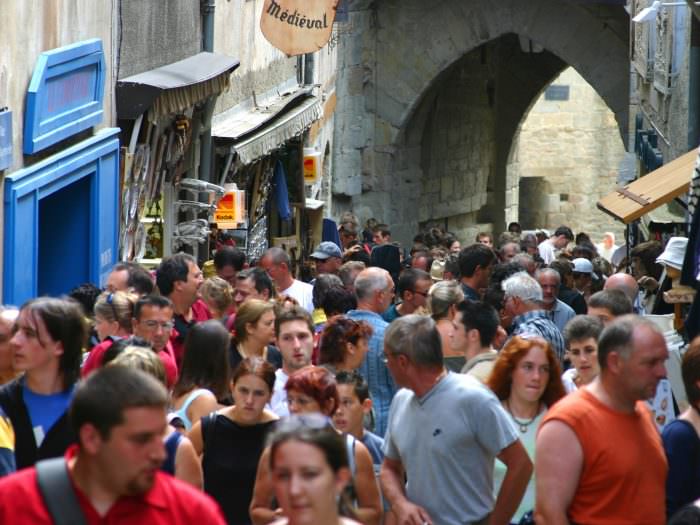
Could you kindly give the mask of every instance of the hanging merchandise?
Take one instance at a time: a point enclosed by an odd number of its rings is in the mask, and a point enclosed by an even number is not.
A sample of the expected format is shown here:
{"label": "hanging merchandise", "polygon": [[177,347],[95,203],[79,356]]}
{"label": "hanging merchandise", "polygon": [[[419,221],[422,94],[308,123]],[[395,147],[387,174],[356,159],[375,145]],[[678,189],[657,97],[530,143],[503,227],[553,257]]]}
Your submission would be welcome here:
{"label": "hanging merchandise", "polygon": [[[152,231],[152,227],[143,224],[145,211],[161,200],[164,182],[179,179],[185,170],[184,156],[191,141],[191,128],[190,119],[184,115],[178,115],[172,124],[168,125],[149,122],[142,134],[140,120],[134,125],[132,144],[124,153],[124,180],[122,194],[122,206],[120,248],[122,260],[139,260],[154,253],[153,245],[150,240],[156,233],[160,233],[160,243],[162,243],[162,223],[158,225],[159,232]],[[143,142],[136,143],[141,133]],[[162,254],[162,246],[157,252]]]}
{"label": "hanging merchandise", "polygon": [[248,238],[248,260],[259,260],[267,249],[268,245],[267,232],[268,234],[268,221],[266,215],[256,222],[251,229]]}
{"label": "hanging merchandise", "polygon": [[289,195],[287,185],[285,169],[281,161],[277,159],[274,169],[274,178],[275,200],[279,217],[284,221],[289,222],[292,218],[291,208],[289,202]]}

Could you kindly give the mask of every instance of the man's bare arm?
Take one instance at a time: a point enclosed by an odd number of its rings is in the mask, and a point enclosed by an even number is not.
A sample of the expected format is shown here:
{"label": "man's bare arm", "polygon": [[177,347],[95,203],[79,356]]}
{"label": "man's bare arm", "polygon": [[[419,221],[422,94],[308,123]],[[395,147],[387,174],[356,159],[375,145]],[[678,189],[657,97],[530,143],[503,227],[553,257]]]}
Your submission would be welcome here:
{"label": "man's bare arm", "polygon": [[583,465],[583,451],[577,436],[569,426],[559,420],[552,420],[546,422],[540,429],[537,437],[535,458],[536,494],[535,518],[538,525],[569,525],[567,512],[577,489]]}

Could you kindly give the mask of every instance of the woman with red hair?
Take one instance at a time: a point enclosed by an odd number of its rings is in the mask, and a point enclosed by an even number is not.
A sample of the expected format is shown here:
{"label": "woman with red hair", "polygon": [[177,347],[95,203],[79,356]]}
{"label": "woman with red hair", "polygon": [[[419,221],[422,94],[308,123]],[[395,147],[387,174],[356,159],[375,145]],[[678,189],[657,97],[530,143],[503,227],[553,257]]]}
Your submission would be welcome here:
{"label": "woman with red hair", "polygon": [[[339,398],[335,378],[326,368],[310,365],[291,374],[286,385],[288,404],[290,414],[319,413],[329,418],[335,413],[339,403]],[[356,504],[353,510],[361,523],[369,525],[381,524],[382,507],[371,456],[366,447],[348,433],[345,437],[347,451],[352,474],[352,482]],[[272,522],[280,516],[282,509],[273,507],[273,487],[271,483],[269,450],[269,446],[264,452],[259,462],[255,486],[250,508],[251,519],[255,525],[264,525]]]}
{"label": "woman with red hair", "polygon": [[[511,338],[500,352],[486,384],[500,400],[530,457],[534,464],[535,441],[537,429],[547,410],[566,394],[561,378],[561,373],[558,360],[550,344],[538,335],[522,334]],[[534,508],[535,498],[534,473],[517,511],[511,519],[511,523],[518,523],[523,515]],[[494,470],[494,493],[497,494],[505,476],[506,466],[497,459]]]}
{"label": "woman with red hair", "polygon": [[368,342],[372,332],[371,326],[363,321],[356,321],[345,316],[336,316],[328,320],[323,330],[320,341],[320,357],[319,364],[326,368],[334,374],[343,371],[351,372],[361,365],[368,350]]}

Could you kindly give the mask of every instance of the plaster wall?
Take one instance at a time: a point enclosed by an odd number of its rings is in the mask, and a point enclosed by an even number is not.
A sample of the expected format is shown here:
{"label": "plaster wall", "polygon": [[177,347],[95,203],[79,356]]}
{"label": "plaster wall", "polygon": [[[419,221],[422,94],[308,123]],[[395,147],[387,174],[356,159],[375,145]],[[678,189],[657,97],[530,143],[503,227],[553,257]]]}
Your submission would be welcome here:
{"label": "plaster wall", "polygon": [[0,107],[6,107],[13,112],[13,164],[6,172],[16,171],[34,160],[22,156],[22,141],[25,98],[36,62],[41,52],[93,38],[101,38],[106,63],[104,111],[105,117],[100,127],[112,126],[113,92],[110,88],[114,81],[113,72],[110,66],[113,50],[111,21],[112,17],[112,4],[107,2],[95,2],[91,0],[67,0],[59,2],[45,2],[41,0],[29,0],[25,2],[17,2],[13,0],[0,0],[0,12],[4,21],[0,36]]}

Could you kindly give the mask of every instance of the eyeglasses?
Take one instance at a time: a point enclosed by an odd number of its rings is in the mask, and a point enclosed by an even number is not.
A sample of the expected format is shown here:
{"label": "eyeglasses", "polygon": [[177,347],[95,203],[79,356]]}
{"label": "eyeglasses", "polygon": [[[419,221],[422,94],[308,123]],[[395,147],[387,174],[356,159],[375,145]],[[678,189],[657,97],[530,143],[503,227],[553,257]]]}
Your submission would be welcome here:
{"label": "eyeglasses", "polygon": [[155,330],[160,326],[164,331],[172,330],[174,326],[174,322],[170,321],[164,322],[160,322],[153,320],[148,320],[143,323],[148,329]]}
{"label": "eyeglasses", "polygon": [[413,293],[416,294],[420,295],[424,297],[426,297],[430,294],[428,292],[424,292],[416,290],[412,290]]}

